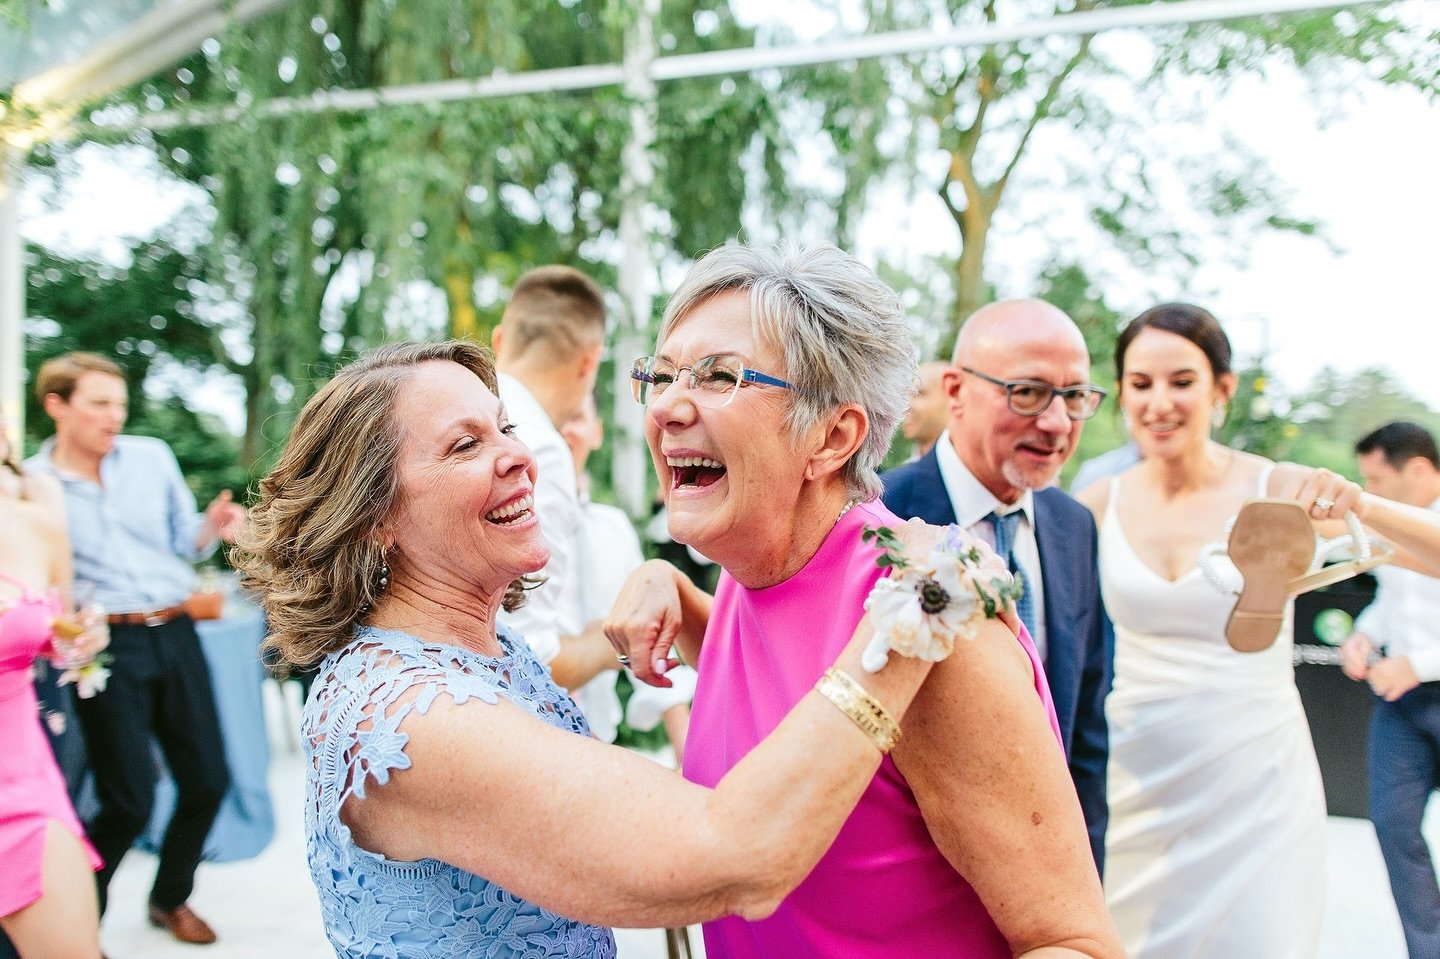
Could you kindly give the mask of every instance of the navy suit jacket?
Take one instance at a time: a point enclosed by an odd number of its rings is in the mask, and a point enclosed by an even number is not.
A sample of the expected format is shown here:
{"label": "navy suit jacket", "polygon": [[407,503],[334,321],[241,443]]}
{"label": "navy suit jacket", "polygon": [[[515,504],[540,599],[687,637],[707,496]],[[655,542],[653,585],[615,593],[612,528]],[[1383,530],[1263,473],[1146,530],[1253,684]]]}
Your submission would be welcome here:
{"label": "navy suit jacket", "polygon": [[[1098,536],[1092,515],[1083,505],[1055,487],[1034,492],[1035,527],[1043,580],[1047,645],[1045,669],[1059,723],[1063,746],[1083,812],[1095,861],[1103,876],[1105,830],[1109,819],[1106,792],[1108,753],[1108,728],[1103,707],[1113,676],[1113,630],[1102,603],[1098,567]],[[901,518],[918,518],[935,525],[951,525],[957,521],[933,448],[922,457],[882,475],[884,504]]]}

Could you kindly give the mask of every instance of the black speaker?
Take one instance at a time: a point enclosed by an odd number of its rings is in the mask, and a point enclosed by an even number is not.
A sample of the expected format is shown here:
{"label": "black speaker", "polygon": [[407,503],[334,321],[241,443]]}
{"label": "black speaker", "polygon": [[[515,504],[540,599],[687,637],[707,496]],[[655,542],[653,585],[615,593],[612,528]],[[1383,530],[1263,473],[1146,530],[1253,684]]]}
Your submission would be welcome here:
{"label": "black speaker", "polygon": [[1368,573],[1326,588],[1302,595],[1295,599],[1295,679],[1306,713],[1323,779],[1329,815],[1368,818],[1368,779],[1366,765],[1368,728],[1374,700],[1368,685],[1349,680],[1340,668],[1340,645],[1354,632],[1354,620],[1374,598],[1377,580]]}

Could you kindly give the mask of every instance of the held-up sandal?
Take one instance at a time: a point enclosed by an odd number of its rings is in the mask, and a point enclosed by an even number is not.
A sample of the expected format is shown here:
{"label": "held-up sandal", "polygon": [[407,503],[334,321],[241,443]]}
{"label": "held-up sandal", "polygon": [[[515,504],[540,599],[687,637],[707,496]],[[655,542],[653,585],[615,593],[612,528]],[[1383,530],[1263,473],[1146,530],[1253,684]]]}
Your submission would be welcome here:
{"label": "held-up sandal", "polygon": [[[1330,539],[1322,539],[1318,542],[1315,557],[1309,573],[1292,584],[1291,592],[1297,595],[1347,580],[1391,561],[1394,556],[1394,549],[1386,544],[1373,544],[1354,512],[1347,512],[1344,517],[1349,533]],[[1348,559],[1325,566],[1324,562],[1341,549],[1351,554]]]}
{"label": "held-up sandal", "polygon": [[[1390,560],[1390,552],[1374,550],[1354,514],[1345,515],[1350,534],[1327,540],[1318,539],[1304,508],[1293,500],[1261,499],[1248,501],[1235,518],[1226,547],[1212,546],[1202,551],[1199,564],[1209,580],[1224,592],[1238,593],[1238,599],[1225,627],[1226,639],[1232,648],[1240,652],[1258,652],[1271,647],[1283,624],[1287,603],[1293,596],[1346,580]],[[1225,554],[1243,577],[1243,585],[1237,590],[1215,571],[1215,560]],[[1323,568],[1324,561],[1342,547],[1354,552],[1353,558]]]}

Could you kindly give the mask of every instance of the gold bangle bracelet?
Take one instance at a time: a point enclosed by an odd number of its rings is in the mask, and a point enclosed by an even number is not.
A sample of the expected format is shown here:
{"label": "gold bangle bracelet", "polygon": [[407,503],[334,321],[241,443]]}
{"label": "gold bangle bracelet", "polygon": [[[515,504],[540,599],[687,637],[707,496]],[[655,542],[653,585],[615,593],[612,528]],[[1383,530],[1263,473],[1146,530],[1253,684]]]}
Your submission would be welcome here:
{"label": "gold bangle bracelet", "polygon": [[899,725],[879,701],[864,689],[855,679],[845,672],[832,667],[825,672],[816,684],[815,689],[855,723],[858,728],[870,738],[883,754],[887,754],[899,740],[901,733]]}

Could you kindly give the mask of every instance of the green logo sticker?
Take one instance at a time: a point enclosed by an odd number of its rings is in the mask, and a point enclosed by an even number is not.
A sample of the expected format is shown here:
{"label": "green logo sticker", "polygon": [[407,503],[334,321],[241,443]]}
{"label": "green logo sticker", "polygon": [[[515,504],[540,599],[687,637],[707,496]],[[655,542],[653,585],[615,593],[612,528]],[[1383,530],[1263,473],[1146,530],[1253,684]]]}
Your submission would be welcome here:
{"label": "green logo sticker", "polygon": [[1354,620],[1346,611],[1336,608],[1328,608],[1317,614],[1313,623],[1313,631],[1317,638],[1328,645],[1338,647],[1354,632]]}

